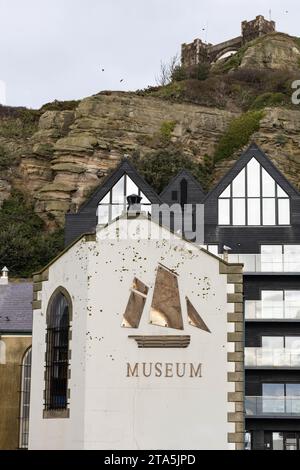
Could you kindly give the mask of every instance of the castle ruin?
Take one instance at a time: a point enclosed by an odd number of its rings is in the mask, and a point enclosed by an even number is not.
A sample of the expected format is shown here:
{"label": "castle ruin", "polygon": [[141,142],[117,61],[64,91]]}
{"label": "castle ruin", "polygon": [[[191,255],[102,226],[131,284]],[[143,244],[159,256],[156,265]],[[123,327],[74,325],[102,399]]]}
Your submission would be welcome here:
{"label": "castle ruin", "polygon": [[182,46],[181,59],[183,67],[189,67],[197,65],[201,63],[213,63],[219,59],[228,52],[236,52],[245,44],[257,38],[276,31],[276,25],[274,21],[268,21],[261,14],[251,21],[243,21],[241,25],[242,32],[241,36],[229,40],[216,45],[208,44],[204,43],[201,39],[195,39],[192,43],[188,44],[184,43]]}

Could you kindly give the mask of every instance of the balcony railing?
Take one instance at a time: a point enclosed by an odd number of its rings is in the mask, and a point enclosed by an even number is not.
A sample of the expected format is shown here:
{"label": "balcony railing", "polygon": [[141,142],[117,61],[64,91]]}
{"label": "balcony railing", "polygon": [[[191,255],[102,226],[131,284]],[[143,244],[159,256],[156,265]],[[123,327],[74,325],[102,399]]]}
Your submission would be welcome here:
{"label": "balcony railing", "polygon": [[300,256],[296,254],[280,254],[282,255],[274,254],[229,254],[228,257],[229,262],[234,263],[240,263],[244,264],[244,272],[300,272]]}
{"label": "balcony railing", "polygon": [[276,349],[254,348],[245,348],[245,367],[276,367],[280,368],[285,367],[296,368],[300,368],[300,349]]}
{"label": "balcony railing", "polygon": [[245,301],[245,317],[247,321],[252,319],[257,320],[261,319],[268,320],[291,320],[300,319],[300,305],[299,301]]}
{"label": "balcony railing", "polygon": [[245,409],[247,417],[254,416],[300,416],[300,397],[273,397],[251,396],[245,396]]}

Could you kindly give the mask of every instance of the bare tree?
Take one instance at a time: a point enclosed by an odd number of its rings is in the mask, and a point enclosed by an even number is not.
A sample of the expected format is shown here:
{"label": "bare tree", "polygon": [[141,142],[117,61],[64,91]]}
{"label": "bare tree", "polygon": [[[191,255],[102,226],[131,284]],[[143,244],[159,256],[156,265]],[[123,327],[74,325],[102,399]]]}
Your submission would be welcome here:
{"label": "bare tree", "polygon": [[177,55],[172,56],[169,62],[165,62],[161,61],[160,70],[160,72],[158,76],[156,76],[156,82],[158,86],[163,86],[167,85],[171,83],[173,74],[175,69],[180,65],[180,59],[179,54],[175,54]]}

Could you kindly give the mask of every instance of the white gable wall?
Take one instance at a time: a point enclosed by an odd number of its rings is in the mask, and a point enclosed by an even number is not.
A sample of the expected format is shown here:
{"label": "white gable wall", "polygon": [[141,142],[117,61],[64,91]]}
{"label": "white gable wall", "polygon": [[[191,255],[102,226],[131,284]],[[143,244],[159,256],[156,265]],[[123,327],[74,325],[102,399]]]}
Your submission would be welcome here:
{"label": "white gable wall", "polygon": [[[174,236],[171,243],[167,240],[113,240],[112,235],[117,230],[114,223],[99,233],[96,242],[79,242],[49,268],[49,281],[43,283],[42,300],[42,312],[36,311],[34,317],[33,368],[30,433],[30,448],[79,449],[228,449],[227,432],[234,432],[234,424],[227,424],[227,413],[234,410],[227,402],[227,393],[234,390],[227,380],[227,372],[232,370],[232,364],[227,364],[227,313],[231,308],[227,303],[227,276],[219,274],[219,260]],[[73,300],[72,340],[71,344],[70,419],[43,419],[44,362],[45,348],[45,313],[48,300],[53,292],[60,285],[67,289]],[[149,313],[158,262],[178,273],[184,326],[184,331],[163,328],[149,324]],[[169,363],[202,364],[202,377],[143,377],[127,377],[127,363],[138,363],[141,372],[143,363]],[[121,328],[122,318],[129,298],[132,282],[135,275],[150,288],[139,329]],[[139,349],[135,340],[129,339],[127,335],[191,335],[191,343],[187,349]],[[211,334],[189,325],[187,319],[185,296],[189,298],[211,331]],[[142,234],[149,222],[136,222]],[[164,238],[169,237],[169,232],[163,230]],[[157,226],[151,223],[151,227],[157,230]]]}
{"label": "white gable wall", "polygon": [[[34,311],[33,322],[32,368],[29,449],[84,449],[84,398],[85,362],[86,326],[87,286],[88,244],[80,241],[49,268],[49,281],[43,283],[43,289],[41,293],[42,309]],[[44,404],[43,395],[45,387],[44,375],[45,371],[45,361],[46,345],[45,341],[46,329],[46,313],[48,301],[55,289],[62,285],[69,293],[73,301],[73,319],[71,323],[72,338],[70,342],[71,354],[71,376],[68,385],[71,391],[70,403],[72,408],[69,419],[43,419],[43,412]]]}

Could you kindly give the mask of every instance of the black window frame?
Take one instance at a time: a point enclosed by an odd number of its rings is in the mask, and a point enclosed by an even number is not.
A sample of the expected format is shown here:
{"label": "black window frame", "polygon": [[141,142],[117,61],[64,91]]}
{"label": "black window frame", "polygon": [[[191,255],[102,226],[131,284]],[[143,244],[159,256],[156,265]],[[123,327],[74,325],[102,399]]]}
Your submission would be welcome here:
{"label": "black window frame", "polygon": [[[260,194],[259,196],[248,196],[248,165],[251,160],[249,161],[226,187],[218,196],[218,225],[223,227],[287,227],[291,226],[292,215],[291,204],[291,197],[281,186],[271,174],[265,169],[261,163],[256,160],[259,164],[260,168],[259,174]],[[255,225],[253,224],[249,225],[248,206],[248,200],[254,200],[257,199],[260,201],[260,223]],[[263,204],[264,200],[275,200],[275,224],[264,224],[263,209]],[[233,200],[244,200],[244,206],[245,224],[234,224],[233,219]],[[263,169],[273,179],[275,188],[274,196],[263,196]],[[289,224],[279,224],[279,200],[289,200]],[[233,196],[233,182],[244,169],[245,196]],[[229,201],[229,224],[219,224],[219,200]],[[283,197],[278,194],[278,185],[287,195],[287,197]],[[229,187],[229,195],[222,197],[222,195]]]}
{"label": "black window frame", "polygon": [[69,360],[70,325],[72,312],[72,304],[71,299],[67,291],[60,286],[52,295],[49,301],[47,311],[46,357],[45,370],[45,384],[44,407],[44,411],[59,411],[68,409],[69,401],[68,383],[69,377],[69,369],[70,365]]}

